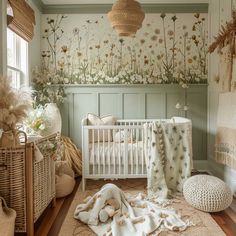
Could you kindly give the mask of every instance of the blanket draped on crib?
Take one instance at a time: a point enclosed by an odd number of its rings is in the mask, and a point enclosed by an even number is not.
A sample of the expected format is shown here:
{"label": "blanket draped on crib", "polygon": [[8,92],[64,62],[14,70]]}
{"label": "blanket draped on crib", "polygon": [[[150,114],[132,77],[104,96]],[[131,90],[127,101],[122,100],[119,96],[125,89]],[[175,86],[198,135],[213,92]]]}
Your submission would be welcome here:
{"label": "blanket draped on crib", "polygon": [[149,198],[166,199],[170,195],[176,192],[182,192],[184,180],[191,176],[192,162],[192,128],[191,121],[183,118],[183,122],[177,123],[173,122],[173,123],[158,122],[148,123],[144,125],[145,130],[146,152],[145,154],[147,166],[147,189]]}
{"label": "blanket draped on crib", "polygon": [[219,100],[219,104],[217,122],[216,144],[215,145],[215,160],[220,163],[228,166],[232,168],[236,169],[236,113],[236,93],[232,93],[228,92],[230,93],[224,93],[220,94]]}

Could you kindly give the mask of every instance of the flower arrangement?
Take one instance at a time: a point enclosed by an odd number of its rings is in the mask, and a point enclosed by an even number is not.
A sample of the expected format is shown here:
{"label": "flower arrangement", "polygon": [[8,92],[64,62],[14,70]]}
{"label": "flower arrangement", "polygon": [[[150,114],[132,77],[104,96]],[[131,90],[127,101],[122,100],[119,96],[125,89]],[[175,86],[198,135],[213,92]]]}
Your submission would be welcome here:
{"label": "flower arrangement", "polygon": [[49,70],[43,69],[42,71],[38,71],[36,68],[33,72],[33,76],[32,83],[34,90],[34,94],[33,92],[34,99],[36,106],[39,105],[44,105],[47,103],[55,103],[59,105],[64,102],[64,100],[66,96],[63,85],[64,83],[64,78],[59,75],[53,72],[47,71]]}
{"label": "flower arrangement", "polygon": [[1,128],[4,132],[11,131],[15,131],[17,128],[17,124],[22,123],[26,118],[30,109],[32,108],[31,104],[32,101],[30,92],[22,90],[16,90],[11,87],[10,82],[7,77],[1,77],[0,75],[0,130]]}
{"label": "flower arrangement", "polygon": [[47,115],[43,106],[41,105],[39,105],[33,110],[29,113],[29,117],[28,115],[26,122],[25,120],[26,133],[32,135],[38,135],[42,134],[46,132],[50,125],[50,121],[48,116]]}

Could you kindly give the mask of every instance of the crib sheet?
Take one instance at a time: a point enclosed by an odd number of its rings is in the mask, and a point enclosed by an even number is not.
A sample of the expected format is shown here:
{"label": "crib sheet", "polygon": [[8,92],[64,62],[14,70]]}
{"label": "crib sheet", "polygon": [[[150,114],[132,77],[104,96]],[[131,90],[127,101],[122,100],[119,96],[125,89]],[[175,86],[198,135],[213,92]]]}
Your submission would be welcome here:
{"label": "crib sheet", "polygon": [[[97,144],[99,143],[90,144],[89,147],[89,162],[92,166],[92,164],[99,165],[97,164],[105,165],[111,164],[110,165],[118,164],[120,158],[120,162],[123,166],[125,162],[125,155],[124,157],[125,149],[125,143],[110,142],[110,145],[108,142],[104,142],[104,145],[103,143]],[[131,165],[145,165],[144,147],[144,143],[141,141],[140,141],[132,143],[128,143],[127,150],[128,148],[128,164]]]}

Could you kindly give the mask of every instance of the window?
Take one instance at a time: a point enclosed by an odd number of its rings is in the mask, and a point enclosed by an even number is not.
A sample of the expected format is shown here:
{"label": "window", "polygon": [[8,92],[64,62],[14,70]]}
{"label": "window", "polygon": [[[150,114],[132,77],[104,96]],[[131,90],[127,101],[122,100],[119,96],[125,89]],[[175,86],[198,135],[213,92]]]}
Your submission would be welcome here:
{"label": "window", "polygon": [[9,79],[11,80],[11,83],[12,87],[17,88],[27,85],[28,81],[28,43],[23,39],[9,29],[7,29],[7,66],[8,71],[7,71]]}

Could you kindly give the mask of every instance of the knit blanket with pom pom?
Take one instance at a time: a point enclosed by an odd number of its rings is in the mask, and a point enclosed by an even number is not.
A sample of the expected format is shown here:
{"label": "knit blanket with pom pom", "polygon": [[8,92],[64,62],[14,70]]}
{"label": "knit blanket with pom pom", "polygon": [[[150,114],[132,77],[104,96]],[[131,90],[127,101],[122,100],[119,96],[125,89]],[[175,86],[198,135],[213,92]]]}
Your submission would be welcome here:
{"label": "knit blanket with pom pom", "polygon": [[186,179],[191,176],[192,164],[192,125],[189,119],[178,117],[173,117],[170,122],[154,122],[145,124],[145,130],[146,152],[145,154],[147,166],[147,183],[148,197],[150,198],[166,199],[170,196],[183,191],[183,185]]}
{"label": "knit blanket with pom pom", "polygon": [[[138,236],[149,235],[154,232],[158,234],[159,232],[168,230],[173,231],[183,231],[192,224],[188,221],[182,220],[175,210],[167,208],[168,202],[163,202],[159,203],[157,199],[151,201],[146,199],[145,195],[139,194],[136,196],[125,195],[123,191],[114,184],[106,184],[93,196],[85,200],[83,204],[78,205],[74,213],[74,217],[86,224],[99,236]],[[120,206],[115,215],[102,224],[99,220],[99,212],[106,206],[106,202],[111,198],[116,199]]]}

